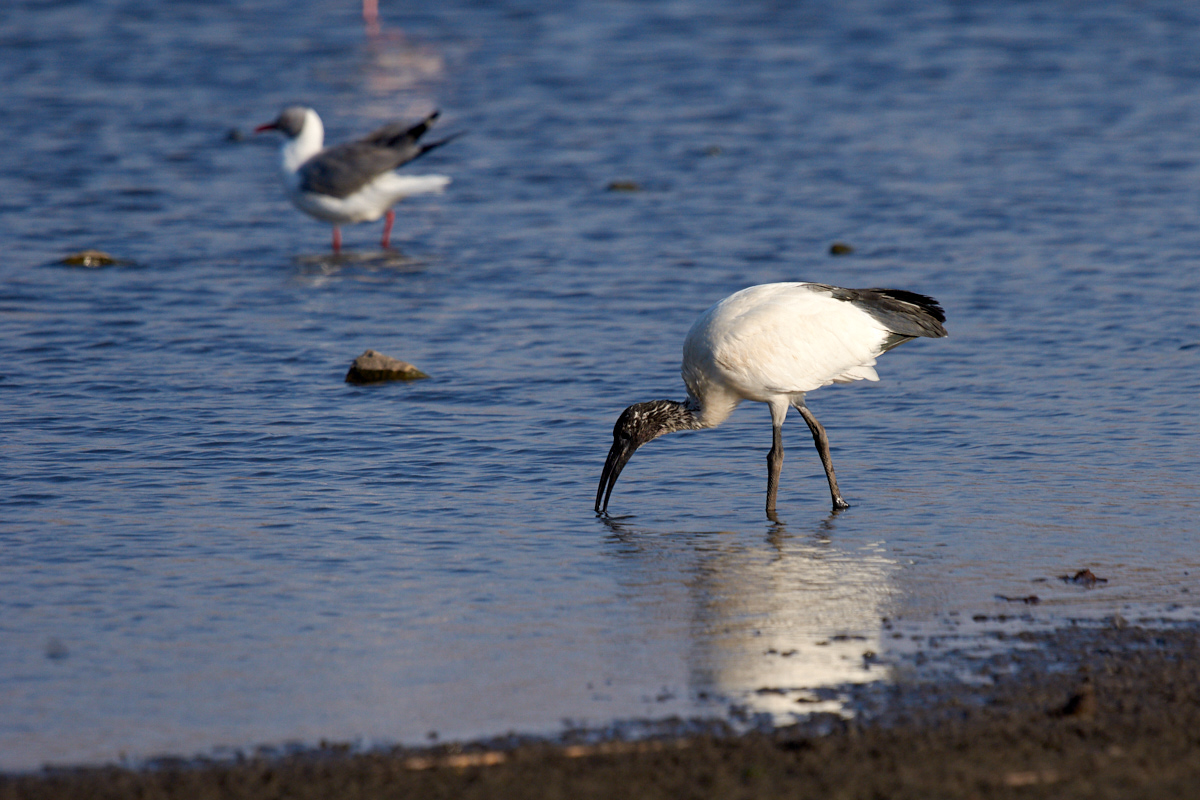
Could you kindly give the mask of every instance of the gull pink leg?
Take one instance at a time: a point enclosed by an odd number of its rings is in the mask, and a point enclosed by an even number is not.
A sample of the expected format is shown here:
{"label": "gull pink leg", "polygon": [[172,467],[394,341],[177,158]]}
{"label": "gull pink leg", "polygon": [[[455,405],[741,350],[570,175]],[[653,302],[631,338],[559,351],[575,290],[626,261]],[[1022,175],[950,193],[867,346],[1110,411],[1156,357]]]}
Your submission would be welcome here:
{"label": "gull pink leg", "polygon": [[342,240],[340,231],[340,227],[335,225],[333,228],[333,238],[332,247],[335,254],[339,253],[341,249]]}
{"label": "gull pink leg", "polygon": [[386,214],[382,242],[382,247],[386,249],[390,244],[390,236],[395,218],[395,210],[389,209]]}

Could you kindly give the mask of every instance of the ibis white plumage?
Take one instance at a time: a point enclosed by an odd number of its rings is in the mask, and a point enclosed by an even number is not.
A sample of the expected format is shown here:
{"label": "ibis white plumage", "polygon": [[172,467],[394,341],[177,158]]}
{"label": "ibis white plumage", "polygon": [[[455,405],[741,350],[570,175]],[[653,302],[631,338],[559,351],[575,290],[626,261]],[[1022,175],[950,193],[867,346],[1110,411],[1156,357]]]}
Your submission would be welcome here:
{"label": "ibis white plumage", "polygon": [[744,399],[768,404],[773,421],[773,445],[768,455],[767,516],[774,520],[779,479],[783,461],[782,426],[789,407],[796,408],[810,429],[826,473],[834,509],[848,508],[839,491],[824,429],[804,403],[806,393],[830,384],[879,379],[874,367],[878,355],[916,337],[946,337],[944,312],[933,298],[907,291],[888,289],[849,289],[814,283],[795,282],[758,285],[736,292],[705,311],[691,328],[684,342],[681,372],[688,392],[686,401],[659,400],[631,405],[620,415],[614,427],[614,442],[605,463],[596,497],[595,512],[605,514],[616,479],[637,448],[662,435],[678,431],[711,428],[723,422]]}
{"label": "ibis white plumage", "polygon": [[456,137],[452,136],[425,145],[417,142],[439,116],[436,111],[414,126],[395,121],[357,140],[325,148],[323,122],[312,108],[292,106],[284,109],[275,121],[256,127],[255,132],[277,130],[286,137],[282,149],[282,171],[288,195],[295,206],[307,214],[333,224],[333,251],[341,251],[340,225],[377,220],[386,214],[382,246],[388,248],[396,213],[391,207],[405,197],[442,191],[452,179],[439,175],[401,175],[395,172],[399,167]]}

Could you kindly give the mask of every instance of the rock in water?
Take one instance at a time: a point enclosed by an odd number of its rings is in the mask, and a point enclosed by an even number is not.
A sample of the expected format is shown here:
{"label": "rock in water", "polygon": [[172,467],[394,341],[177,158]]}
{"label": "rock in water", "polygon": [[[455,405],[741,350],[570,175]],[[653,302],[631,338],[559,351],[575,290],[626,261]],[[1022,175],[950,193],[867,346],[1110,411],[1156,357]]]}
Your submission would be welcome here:
{"label": "rock in water", "polygon": [[127,265],[131,262],[118,259],[102,251],[91,249],[87,249],[67,256],[59,261],[62,265],[90,268],[118,265]]}
{"label": "rock in water", "polygon": [[345,382],[353,384],[364,384],[396,380],[411,380],[429,378],[427,375],[411,364],[368,349],[354,361],[346,375]]}

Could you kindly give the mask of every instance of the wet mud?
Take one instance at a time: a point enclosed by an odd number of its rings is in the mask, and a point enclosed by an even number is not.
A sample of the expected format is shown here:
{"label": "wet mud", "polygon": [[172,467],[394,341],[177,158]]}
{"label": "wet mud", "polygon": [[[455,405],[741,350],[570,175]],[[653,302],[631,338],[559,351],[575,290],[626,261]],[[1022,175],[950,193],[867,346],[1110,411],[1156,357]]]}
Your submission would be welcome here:
{"label": "wet mud", "polygon": [[918,659],[892,665],[898,680],[886,686],[847,688],[854,719],[822,714],[794,726],[740,734],[683,723],[667,723],[666,734],[630,741],[579,732],[554,742],[521,739],[366,752],[335,745],[287,754],[249,756],[222,762],[164,760],[138,770],[114,767],[55,770],[0,777],[0,798],[573,798],[1066,798],[1176,798],[1192,796],[1200,782],[1200,629],[1196,625],[1152,628],[1122,623],[1104,627],[1069,627],[1049,633],[1019,633],[1021,646],[959,664],[957,681],[917,668]]}

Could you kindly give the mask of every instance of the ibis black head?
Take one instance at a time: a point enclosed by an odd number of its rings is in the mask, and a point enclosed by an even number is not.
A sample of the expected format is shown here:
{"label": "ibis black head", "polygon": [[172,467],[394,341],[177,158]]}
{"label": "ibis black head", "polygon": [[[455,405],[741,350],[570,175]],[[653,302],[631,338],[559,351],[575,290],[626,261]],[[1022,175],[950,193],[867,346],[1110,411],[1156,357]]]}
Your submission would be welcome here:
{"label": "ibis black head", "polygon": [[595,509],[596,513],[606,512],[610,495],[622,470],[639,447],[663,434],[694,427],[695,420],[689,408],[683,403],[667,400],[659,400],[634,404],[626,408],[615,423],[613,433],[614,441],[605,463],[596,495]]}
{"label": "ibis black head", "polygon": [[307,115],[308,109],[302,106],[291,106],[284,109],[275,121],[256,127],[255,133],[271,130],[278,130],[290,139],[297,137],[303,128]]}

